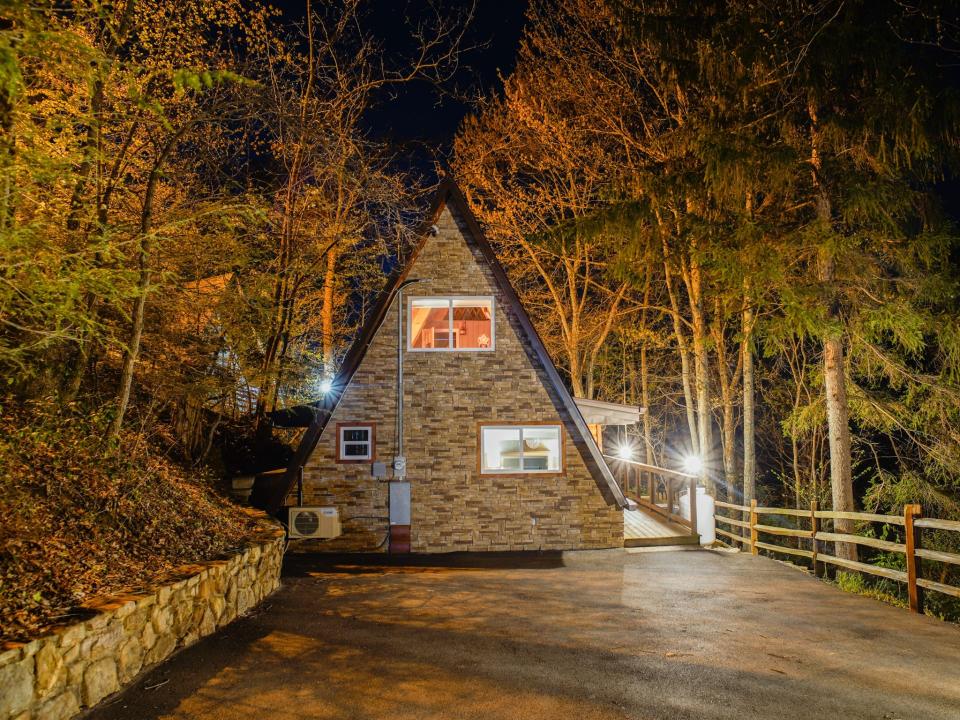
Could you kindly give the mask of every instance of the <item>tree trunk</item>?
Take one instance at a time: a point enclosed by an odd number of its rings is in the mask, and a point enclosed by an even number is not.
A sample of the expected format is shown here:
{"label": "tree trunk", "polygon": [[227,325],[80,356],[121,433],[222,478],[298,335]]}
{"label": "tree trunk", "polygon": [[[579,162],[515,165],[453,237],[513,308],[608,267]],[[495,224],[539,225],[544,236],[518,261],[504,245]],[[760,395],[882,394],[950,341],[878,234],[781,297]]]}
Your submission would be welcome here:
{"label": "tree trunk", "polygon": [[688,346],[681,319],[678,300],[671,278],[671,272],[666,259],[664,263],[665,277],[665,282],[671,304],[673,325],[676,340],[681,363],[681,376],[690,441],[691,451],[696,455],[700,454],[696,417],[696,403],[693,393]]}
{"label": "tree trunk", "polygon": [[[125,353],[121,376],[116,415],[111,424],[107,438],[114,439],[119,435],[129,402],[136,363],[138,359],[145,314],[146,299],[149,288],[151,273],[149,259],[151,244],[147,236],[147,231],[142,230],[138,254],[138,271],[137,293],[131,324],[131,333]],[[152,203],[153,192],[148,188],[144,203]]]}
{"label": "tree trunk", "polygon": [[709,473],[712,457],[712,418],[710,398],[709,363],[707,344],[707,327],[703,308],[702,291],[702,279],[698,259],[692,257],[689,273],[689,302],[691,310],[695,380],[697,400],[697,421],[699,456],[701,463],[700,481],[708,488],[713,488]]}
{"label": "tree trunk", "polygon": [[586,372],[589,360],[583,348],[582,325],[582,314],[588,287],[581,288],[580,283],[582,264],[581,246],[577,238],[572,256],[567,243],[563,242],[562,258],[565,274],[566,293],[570,309],[569,316],[569,329],[568,352],[570,363],[571,384],[575,397],[591,399],[586,382]]}
{"label": "tree trunk", "polygon": [[743,382],[743,480],[742,505],[749,505],[756,495],[755,418],[754,395],[755,391],[754,382],[753,329],[754,322],[752,302],[749,291],[749,281],[744,282],[744,305],[742,323],[743,340],[741,346]]}
{"label": "tree trunk", "polygon": [[[622,283],[606,312],[606,317],[600,332],[589,351],[585,364],[586,390],[585,399],[591,399],[595,398],[595,373],[597,357],[605,346],[608,337],[614,326],[614,322],[618,314],[621,303],[629,287],[629,283]],[[584,292],[586,293],[586,286]]]}
{"label": "tree trunk", "polygon": [[[13,121],[14,99],[12,95],[12,88],[0,87],[0,170],[2,170],[2,187],[0,187],[0,231],[13,227],[15,215],[14,184],[14,172],[16,153],[16,139],[13,133]],[[0,28],[5,28],[4,21],[0,21]]]}
{"label": "tree trunk", "polygon": [[649,390],[647,349],[644,345],[641,349],[640,359],[641,391],[641,401],[643,409],[642,419],[645,454],[645,462],[650,465],[656,465],[653,447],[652,436],[652,422],[650,414],[650,407],[649,403],[650,399]]}
{"label": "tree trunk", "polygon": [[296,299],[292,296],[290,275],[294,257],[294,238],[299,185],[302,181],[301,172],[304,161],[304,139],[302,134],[306,125],[308,104],[312,95],[315,78],[314,39],[312,7],[311,0],[305,2],[307,52],[307,81],[300,95],[299,135],[283,140],[294,148],[287,172],[280,231],[276,275],[274,282],[273,304],[264,355],[261,365],[260,382],[255,410],[255,434],[258,442],[265,440],[271,432],[271,426],[266,417],[268,407],[275,407],[278,398],[281,369],[281,360],[289,333],[289,323],[292,319]]}
{"label": "tree trunk", "polygon": [[736,452],[736,417],[734,407],[734,399],[731,394],[724,393],[723,402],[722,420],[723,458],[725,485],[725,493],[727,501],[735,495],[737,483]]}
{"label": "tree trunk", "polygon": [[145,190],[139,232],[137,296],[131,321],[131,333],[124,356],[117,402],[117,412],[108,431],[108,439],[115,439],[119,435],[129,402],[136,365],[138,358],[145,316],[145,310],[151,277],[150,263],[153,204],[162,168],[171,152],[188,128],[184,126],[169,139],[158,156],[150,173]]}
{"label": "tree trunk", "polygon": [[[90,121],[82,147],[83,159],[77,169],[66,224],[67,230],[74,231],[80,227],[80,212],[83,206],[83,198],[93,167],[101,161],[99,156],[103,127],[103,109],[106,85],[103,67],[97,67],[90,100]],[[108,69],[126,41],[129,32],[131,31],[136,0],[127,0],[116,28],[103,28],[106,42],[103,52],[104,62]]]}
{"label": "tree trunk", "polygon": [[583,373],[576,345],[567,347],[567,353],[569,360],[571,387],[574,397],[586,398],[583,382]]}
{"label": "tree trunk", "polygon": [[[829,438],[832,497],[834,511],[854,511],[854,501],[852,481],[851,442],[849,427],[849,412],[845,384],[843,343],[840,334],[834,334],[825,339],[823,348],[824,356],[823,367]],[[857,560],[857,547],[851,543],[836,543],[837,557]],[[834,524],[836,532],[853,534],[853,521],[837,519]]]}
{"label": "tree trunk", "polygon": [[[736,455],[736,432],[737,428],[736,407],[736,396],[740,385],[742,357],[739,351],[727,353],[726,310],[720,298],[715,298],[714,317],[711,327],[714,343],[722,407],[721,422],[722,456],[724,475],[724,498],[718,494],[718,499],[728,499],[735,496],[738,483]],[[737,358],[737,362],[732,367],[729,359],[731,354]]]}
{"label": "tree trunk", "polygon": [[[102,68],[98,68],[97,75],[94,81],[90,104],[91,118],[83,145],[83,158],[77,169],[66,225],[68,231],[75,232],[79,229],[84,194],[89,183],[92,170],[97,166],[96,214],[97,220],[97,233],[102,234],[105,230],[111,194],[120,172],[125,157],[133,141],[137,123],[133,123],[120,150],[116,155],[107,188],[101,186],[100,172],[103,159],[103,120],[106,85]],[[72,403],[79,394],[87,370],[92,365],[91,358],[97,351],[90,346],[95,340],[79,329],[75,348],[65,380],[61,384],[61,401],[65,404]],[[131,29],[136,0],[128,0],[115,32],[106,31],[107,44],[103,53],[108,63],[112,63]],[[99,310],[98,298],[88,290],[83,301],[90,319],[96,321]],[[98,265],[102,260],[98,252],[96,259]]]}
{"label": "tree trunk", "polygon": [[329,249],[327,255],[327,263],[324,281],[323,299],[321,312],[323,351],[323,371],[325,379],[332,379],[334,375],[334,367],[335,331],[334,324],[336,269],[336,265],[338,253],[336,245],[332,245]]}
{"label": "tree trunk", "polygon": [[[650,412],[649,372],[646,340],[644,340],[640,353],[640,369],[641,405],[643,410],[642,419],[642,428],[644,444],[644,454],[645,462],[649,465],[656,465],[652,439],[652,424]],[[645,331],[647,326],[647,308],[649,304],[651,285],[652,266],[648,264],[646,270],[646,277],[643,298],[644,308],[641,312],[641,330]],[[646,472],[641,474],[642,485],[637,494],[642,495],[642,488],[649,486],[649,476]],[[651,495],[650,502],[654,502],[655,498]]]}
{"label": "tree trunk", "polygon": [[[801,483],[802,473],[800,463],[800,451],[798,442],[795,433],[791,433],[791,454],[794,486],[796,495],[796,488],[801,487]],[[799,509],[799,500],[796,505],[797,509]]]}
{"label": "tree trunk", "polygon": [[[845,351],[842,331],[838,327],[841,319],[835,302],[831,298],[828,311],[828,321],[835,325],[827,330],[827,335],[823,342],[823,374],[829,438],[831,483],[834,511],[854,511],[851,444],[849,425],[849,412],[845,382]],[[811,155],[810,160],[813,184],[817,194],[816,201],[817,220],[826,231],[832,228],[832,204],[822,176],[822,158],[820,150],[820,135],[817,107],[811,102],[808,108],[811,125]],[[831,296],[835,280],[833,256],[828,248],[821,248],[817,261],[818,280]],[[851,543],[835,543],[838,558],[857,560],[857,546]],[[836,520],[833,525],[838,533],[853,533],[853,522],[848,520]]]}

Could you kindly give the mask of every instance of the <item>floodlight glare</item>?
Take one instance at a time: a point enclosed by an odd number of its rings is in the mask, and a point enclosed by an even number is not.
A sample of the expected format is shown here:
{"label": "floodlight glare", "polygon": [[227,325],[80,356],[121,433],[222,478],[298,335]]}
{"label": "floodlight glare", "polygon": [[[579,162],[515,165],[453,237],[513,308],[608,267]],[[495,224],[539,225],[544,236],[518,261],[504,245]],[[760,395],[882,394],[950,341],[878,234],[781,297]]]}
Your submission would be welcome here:
{"label": "floodlight glare", "polygon": [[321,394],[325,394],[331,391],[333,385],[332,381],[328,378],[323,378],[319,383],[318,388]]}
{"label": "floodlight glare", "polygon": [[700,457],[695,455],[690,455],[685,458],[683,462],[684,469],[691,474],[697,475],[703,470],[703,463]]}
{"label": "floodlight glare", "polygon": [[625,460],[629,460],[633,458],[633,448],[629,445],[625,444],[620,446],[617,453],[619,458]]}

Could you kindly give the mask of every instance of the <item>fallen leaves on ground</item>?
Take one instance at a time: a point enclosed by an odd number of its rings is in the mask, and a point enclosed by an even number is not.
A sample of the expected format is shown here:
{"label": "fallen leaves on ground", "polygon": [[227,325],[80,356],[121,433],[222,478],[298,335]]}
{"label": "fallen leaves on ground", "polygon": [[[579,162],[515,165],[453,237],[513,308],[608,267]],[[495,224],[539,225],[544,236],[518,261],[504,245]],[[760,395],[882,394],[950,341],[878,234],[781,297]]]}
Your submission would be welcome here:
{"label": "fallen leaves on ground", "polygon": [[211,478],[175,465],[136,433],[125,433],[115,446],[104,446],[103,418],[76,414],[52,405],[1,403],[0,411],[0,640],[23,641],[35,637],[51,626],[68,621],[82,603],[96,597],[148,587],[180,565],[216,558],[243,544],[259,527],[259,522],[217,492]]}

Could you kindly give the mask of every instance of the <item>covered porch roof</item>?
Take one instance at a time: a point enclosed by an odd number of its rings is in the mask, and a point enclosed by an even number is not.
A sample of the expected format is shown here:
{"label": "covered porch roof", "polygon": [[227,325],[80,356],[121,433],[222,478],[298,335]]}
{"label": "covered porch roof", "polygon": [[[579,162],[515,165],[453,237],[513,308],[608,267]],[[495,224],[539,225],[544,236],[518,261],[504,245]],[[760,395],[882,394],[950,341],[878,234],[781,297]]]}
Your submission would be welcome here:
{"label": "covered porch roof", "polygon": [[576,397],[574,400],[586,423],[592,425],[632,425],[639,422],[641,415],[645,412],[645,408],[637,406]]}

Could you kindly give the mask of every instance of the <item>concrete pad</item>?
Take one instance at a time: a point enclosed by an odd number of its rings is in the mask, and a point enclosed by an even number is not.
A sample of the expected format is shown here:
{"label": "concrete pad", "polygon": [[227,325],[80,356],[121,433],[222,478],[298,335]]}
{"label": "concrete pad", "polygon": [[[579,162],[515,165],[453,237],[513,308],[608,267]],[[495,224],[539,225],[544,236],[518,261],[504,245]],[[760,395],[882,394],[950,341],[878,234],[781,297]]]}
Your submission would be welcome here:
{"label": "concrete pad", "polygon": [[157,719],[290,720],[304,718],[476,718],[514,720],[519,718],[769,720],[812,719],[929,720],[960,718],[960,628],[841,591],[773,561],[742,554],[696,550],[691,552],[594,552],[532,555],[416,556],[405,561],[371,556],[289,558],[282,589],[260,611],[187,649],[89,716],[94,719]]}

